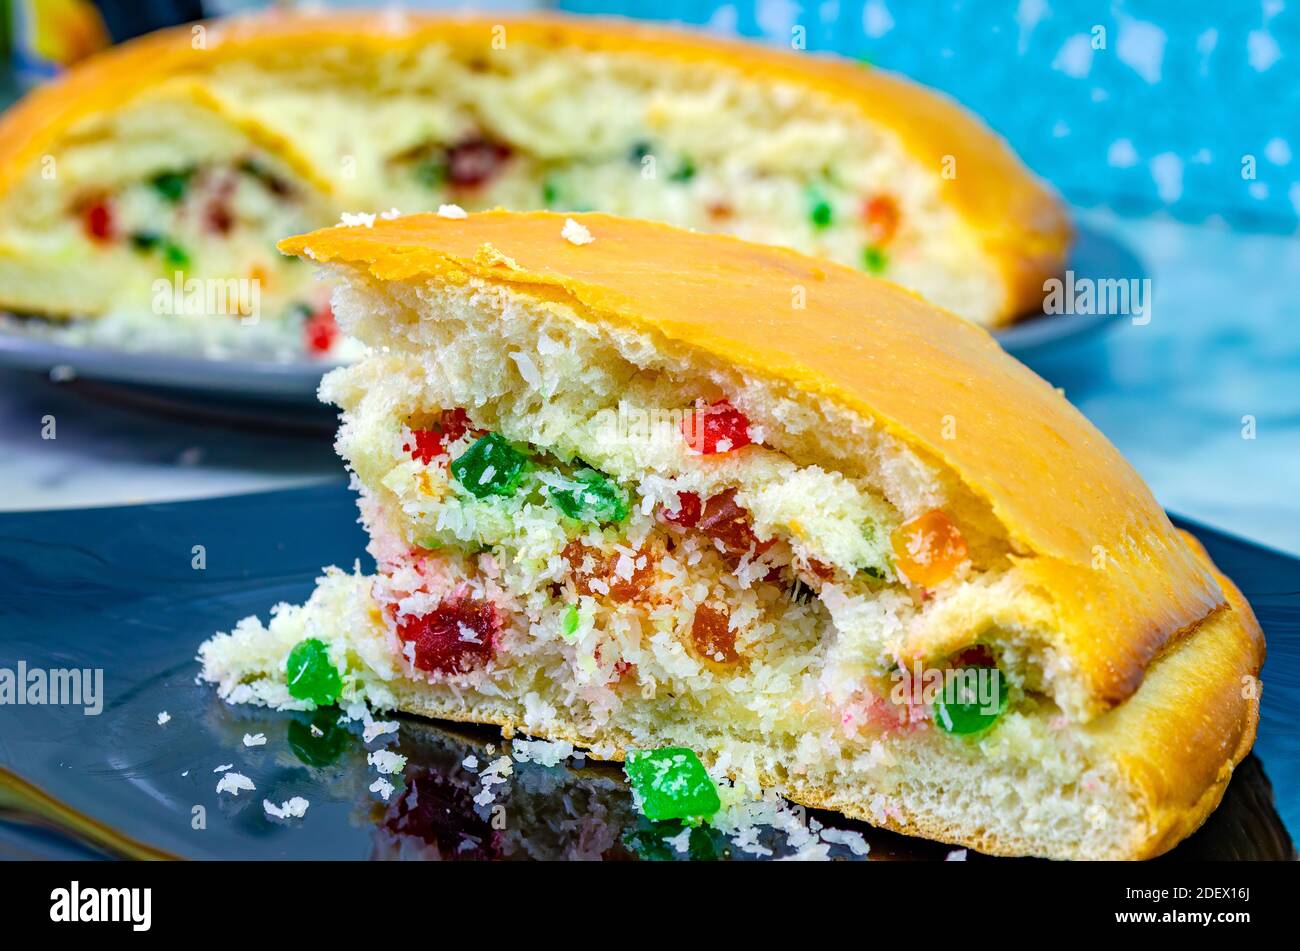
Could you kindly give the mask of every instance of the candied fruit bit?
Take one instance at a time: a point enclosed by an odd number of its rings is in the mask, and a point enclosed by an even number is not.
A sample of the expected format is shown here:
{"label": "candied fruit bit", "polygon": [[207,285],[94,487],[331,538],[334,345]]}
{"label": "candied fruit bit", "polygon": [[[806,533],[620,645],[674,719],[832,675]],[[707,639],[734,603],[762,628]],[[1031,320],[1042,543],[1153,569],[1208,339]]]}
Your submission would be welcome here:
{"label": "candied fruit bit", "polygon": [[170,240],[165,240],[163,246],[163,262],[174,268],[184,268],[190,266],[191,258],[188,252],[180,245]]}
{"label": "candied fruit bit", "polygon": [[683,183],[692,181],[696,177],[697,169],[693,160],[689,157],[684,156],[677,167],[670,173],[669,180],[674,182]]}
{"label": "candied fruit bit", "polygon": [[577,605],[569,605],[562,616],[561,623],[561,632],[563,637],[567,640],[573,640],[578,630],[581,620],[581,614]]}
{"label": "candied fruit bit", "polygon": [[446,179],[453,186],[467,188],[481,186],[499,174],[503,165],[511,157],[511,150],[508,146],[476,136],[448,148],[445,166]]}
{"label": "candied fruit bit", "polygon": [[[644,548],[631,556],[617,551],[606,554],[575,539],[563,549],[563,556],[571,568],[576,588],[579,594],[591,596],[607,596],[617,602],[628,602],[640,597],[650,585],[654,577],[654,556]],[[590,558],[590,571],[586,566]]]}
{"label": "candied fruit bit", "polygon": [[144,254],[154,250],[159,247],[163,240],[162,235],[157,232],[148,230],[140,230],[130,234],[129,240],[133,249]]}
{"label": "candied fruit bit", "polygon": [[898,228],[900,213],[896,202],[892,196],[885,194],[879,194],[866,201],[863,208],[863,217],[871,243],[876,246],[883,246],[892,240]]}
{"label": "candied fruit bit", "polygon": [[413,665],[420,670],[449,674],[463,674],[482,668],[494,655],[502,624],[499,610],[489,602],[464,595],[458,595],[442,602],[438,607],[423,615],[401,617],[398,624],[398,636],[405,643],[414,643]]}
{"label": "candied fruit bit", "polygon": [[682,420],[681,430],[690,449],[696,453],[708,455],[727,452],[748,445],[752,442],[749,432],[750,423],[747,417],[724,399],[705,407],[695,409]]}
{"label": "candied fruit bit", "polygon": [[168,171],[157,174],[150,181],[151,185],[165,201],[173,204],[178,203],[185,197],[194,173],[193,169],[179,171]]}
{"label": "candied fruit bit", "polygon": [[629,750],[624,768],[629,781],[640,799],[641,810],[647,818],[656,821],[679,819],[708,818],[722,807],[716,786],[693,751],[682,747],[665,747],[654,750]]}
{"label": "candied fruit bit", "polygon": [[562,513],[571,518],[603,524],[621,522],[628,516],[626,495],[610,478],[595,470],[583,469],[568,477],[553,473],[547,476],[547,490],[550,500]]}
{"label": "candied fruit bit", "polygon": [[289,183],[277,175],[259,159],[250,156],[243,159],[237,164],[237,170],[242,173],[257,181],[273,195],[280,197],[288,196],[292,192],[292,188]]}
{"label": "candied fruit bit", "polygon": [[832,225],[834,216],[833,207],[822,192],[816,189],[810,189],[808,197],[809,205],[809,217],[814,229],[823,230]]}
{"label": "candied fruit bit", "polygon": [[86,207],[83,213],[83,226],[88,237],[97,242],[109,242],[115,237],[115,229],[114,218],[111,206],[105,198],[93,202]]}
{"label": "candied fruit bit", "polygon": [[678,497],[678,507],[676,512],[670,512],[666,506],[659,509],[659,517],[661,521],[684,527],[692,527],[696,525],[701,515],[701,501],[698,494],[691,492],[679,492]]}
{"label": "candied fruit bit", "polygon": [[760,542],[752,530],[748,511],[735,502],[735,490],[728,490],[705,501],[695,527],[707,536],[719,542],[727,555],[741,556],[753,549],[755,556],[760,555],[774,544],[774,539]]}
{"label": "candied fruit bit", "polygon": [[943,688],[935,695],[933,719],[938,728],[946,732],[959,735],[969,735],[982,732],[992,727],[1006,709],[1008,698],[1008,679],[997,666],[980,663],[968,666],[955,666],[946,671]]}
{"label": "candied fruit bit", "polygon": [[814,558],[809,558],[807,562],[808,568],[814,575],[823,580],[833,580],[835,576],[835,568],[831,565]]}
{"label": "candied fruit bit", "polygon": [[463,488],[479,499],[492,495],[510,496],[516,491],[527,464],[527,456],[512,447],[506,439],[496,432],[489,432],[477,440],[451,464],[451,471]]}
{"label": "candied fruit bit", "polygon": [[229,235],[233,228],[235,220],[227,198],[223,196],[219,196],[210,200],[206,207],[204,221],[208,230],[223,237]]}
{"label": "candied fruit bit", "polygon": [[289,694],[297,699],[308,700],[325,707],[336,702],[343,687],[339,673],[330,660],[327,645],[317,638],[308,638],[297,643],[290,652],[285,663],[286,679]]}
{"label": "candied fruit bit", "polygon": [[309,316],[304,324],[304,339],[308,351],[317,354],[327,353],[332,347],[339,334],[339,330],[330,305],[326,304],[321,308],[315,311]]}
{"label": "candied fruit bit", "polygon": [[736,664],[741,658],[735,647],[735,634],[730,628],[729,612],[702,603],[696,608],[690,632],[691,641],[696,651],[701,657],[719,664]]}
{"label": "candied fruit bit", "polygon": [[888,260],[884,251],[873,245],[865,248],[863,254],[863,267],[869,274],[878,275],[884,272],[888,265]]}
{"label": "candied fruit bit", "polygon": [[436,422],[431,427],[412,430],[412,441],[404,444],[403,451],[410,453],[413,459],[428,464],[436,457],[444,453],[447,446],[463,437],[470,430],[470,421],[464,409],[457,408],[443,411]]}
{"label": "candied fruit bit", "polygon": [[958,529],[941,509],[933,509],[903,524],[892,533],[891,541],[898,569],[911,583],[931,588],[949,578],[968,557],[966,542]]}

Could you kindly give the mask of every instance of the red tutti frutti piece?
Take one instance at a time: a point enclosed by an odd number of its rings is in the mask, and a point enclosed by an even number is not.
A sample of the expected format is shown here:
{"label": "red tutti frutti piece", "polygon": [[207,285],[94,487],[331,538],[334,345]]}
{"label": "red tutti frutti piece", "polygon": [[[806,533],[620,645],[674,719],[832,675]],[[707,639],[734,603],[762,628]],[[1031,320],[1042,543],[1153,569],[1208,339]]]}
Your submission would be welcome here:
{"label": "red tutti frutti piece", "polygon": [[725,400],[720,400],[708,406],[694,410],[683,419],[681,429],[689,447],[695,452],[707,455],[730,451],[752,443],[749,431],[750,422],[746,416]]}
{"label": "red tutti frutti piece", "polygon": [[411,454],[412,458],[427,465],[436,457],[444,453],[448,445],[463,437],[470,429],[470,422],[465,410],[459,408],[451,410],[443,411],[438,421],[432,427],[412,430],[412,441],[403,445],[403,450]]}
{"label": "red tutti frutti piece", "polygon": [[115,230],[112,209],[107,200],[100,199],[87,206],[83,214],[83,222],[86,234],[93,240],[100,242],[111,241],[115,234]]}
{"label": "red tutti frutti piece", "polygon": [[339,330],[330,306],[326,305],[312,314],[307,320],[304,326],[304,332],[305,344],[310,352],[320,354],[327,353],[332,347],[339,334]]}
{"label": "red tutti frutti piece", "polygon": [[503,623],[499,610],[489,602],[461,595],[443,601],[438,607],[426,614],[416,617],[406,616],[399,618],[398,635],[403,643],[414,643],[414,666],[421,670],[446,674],[463,674],[482,668],[494,655]]}
{"label": "red tutti frutti piece", "polygon": [[659,514],[661,521],[684,527],[694,527],[701,516],[701,500],[697,493],[689,492],[681,492],[678,496],[678,511],[674,513],[668,511],[666,507],[660,507]]}
{"label": "red tutti frutti piece", "polygon": [[447,179],[451,185],[459,187],[476,187],[484,184],[496,176],[511,154],[510,147],[480,138],[472,138],[447,149]]}

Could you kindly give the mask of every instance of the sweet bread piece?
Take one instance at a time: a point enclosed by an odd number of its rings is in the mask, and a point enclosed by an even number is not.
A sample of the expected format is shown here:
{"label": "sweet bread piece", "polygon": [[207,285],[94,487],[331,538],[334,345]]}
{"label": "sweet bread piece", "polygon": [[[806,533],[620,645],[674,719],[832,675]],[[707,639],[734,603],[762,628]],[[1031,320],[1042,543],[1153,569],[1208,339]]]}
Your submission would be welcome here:
{"label": "sweet bread piece", "polygon": [[[790,246],[885,276],[979,323],[996,326],[1040,305],[1042,281],[1061,267],[1071,232],[1060,204],[991,131],[949,99],[891,74],[844,61],[650,26],[573,18],[474,18],[366,13],[238,18],[157,33],[94,58],[20,102],[0,120],[0,308],[56,316],[99,315],[83,332],[149,341],[170,324],[236,348],[253,342],[329,354],[337,338],[310,269],[274,253],[275,240],[336,222],[345,212],[434,211],[443,203],[469,208],[603,210]],[[222,281],[256,282],[258,298],[192,294],[158,297],[159,278],[211,292]]]}
{"label": "sweet bread piece", "polygon": [[485,212],[460,221],[425,215],[317,232],[281,243],[340,279],[334,305],[345,330],[373,347],[363,362],[327,375],[321,393],[344,409],[337,447],[356,476],[376,574],[327,573],[306,607],[281,607],[267,628],[253,618],[202,646],[203,674],[229,700],[292,706],[354,700],[581,744],[604,758],[673,746],[695,751],[715,777],[777,788],[795,801],[989,852],[1060,857],[1146,857],[1168,849],[1204,821],[1254,737],[1263,638],[1248,606],[1192,540],[1176,531],[1135,472],[1067,400],[974,327],[883,281],[790,251],[605,215]]}

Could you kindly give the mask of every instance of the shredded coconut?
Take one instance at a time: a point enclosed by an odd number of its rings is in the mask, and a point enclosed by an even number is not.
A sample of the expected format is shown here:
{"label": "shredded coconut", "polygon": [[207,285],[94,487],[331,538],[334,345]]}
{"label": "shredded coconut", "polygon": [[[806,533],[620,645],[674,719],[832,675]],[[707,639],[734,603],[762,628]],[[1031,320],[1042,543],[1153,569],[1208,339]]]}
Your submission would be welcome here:
{"label": "shredded coconut", "polygon": [[368,763],[373,766],[382,774],[400,773],[405,767],[407,761],[406,757],[388,750],[377,750],[368,754],[367,759]]}
{"label": "shredded coconut", "polygon": [[294,797],[277,806],[269,800],[263,799],[264,811],[270,816],[281,819],[303,817],[310,804],[307,799],[300,797]]}
{"label": "shredded coconut", "polygon": [[467,218],[467,212],[461,206],[454,204],[441,204],[437,212],[437,216],[447,219],[453,219],[457,220]]}
{"label": "shredded coconut", "polygon": [[254,783],[247,777],[241,774],[233,772],[224,772],[216,787],[217,793],[228,792],[233,796],[237,797],[240,791],[245,790],[251,791],[255,789]]}
{"label": "shredded coconut", "polygon": [[549,767],[556,766],[574,753],[573,743],[566,741],[551,741],[541,740],[531,741],[515,739],[513,743],[513,757],[517,762],[526,763],[530,762]]}
{"label": "shredded coconut", "polygon": [[580,246],[592,243],[595,240],[590,231],[583,225],[571,218],[566,218],[561,234],[563,238],[573,245]]}
{"label": "shredded coconut", "polygon": [[267,738],[264,733],[251,734],[245,733],[243,737],[243,743],[245,747],[253,747],[265,745],[267,742]]}

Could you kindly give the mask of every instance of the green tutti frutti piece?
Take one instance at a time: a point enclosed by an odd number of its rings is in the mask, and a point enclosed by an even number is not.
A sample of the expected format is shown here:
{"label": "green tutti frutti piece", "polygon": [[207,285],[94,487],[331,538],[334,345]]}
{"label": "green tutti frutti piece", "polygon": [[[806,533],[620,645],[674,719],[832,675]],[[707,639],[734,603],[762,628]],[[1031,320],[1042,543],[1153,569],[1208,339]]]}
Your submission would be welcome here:
{"label": "green tutti frutti piece", "polygon": [[179,268],[187,267],[191,262],[191,257],[182,247],[169,240],[163,244],[163,259],[166,264]]}
{"label": "green tutti frutti piece", "polygon": [[528,457],[512,447],[508,441],[498,433],[489,432],[477,440],[451,464],[451,471],[462,487],[477,498],[484,498],[488,496],[510,496],[517,490],[528,461]]}
{"label": "green tutti frutti piece", "polygon": [[562,617],[561,624],[562,634],[566,640],[572,640],[576,634],[581,620],[581,616],[577,605],[569,605]]}
{"label": "green tutti frutti piece", "polygon": [[1008,698],[1008,681],[999,667],[962,667],[945,673],[945,681],[934,702],[933,717],[935,724],[944,731],[958,735],[971,735],[985,731],[994,725],[1006,709]]}
{"label": "green tutti frutti piece", "polygon": [[547,492],[552,503],[565,515],[578,520],[592,521],[602,524],[620,522],[628,516],[628,508],[625,493],[610,478],[595,470],[583,468],[569,477],[551,475],[547,485]]}
{"label": "green tutti frutti piece", "polygon": [[720,809],[721,803],[716,786],[693,751],[682,747],[666,747],[654,750],[630,750],[624,768],[629,781],[641,800],[641,808],[645,817],[654,821],[710,817]]}
{"label": "green tutti frutti piece", "polygon": [[446,163],[438,159],[430,158],[417,163],[413,169],[413,175],[416,181],[427,188],[434,189],[441,187],[445,183],[447,176],[447,168]]}
{"label": "green tutti frutti piece", "polygon": [[157,174],[150,180],[153,187],[165,200],[173,204],[180,202],[188,190],[193,169],[181,171],[170,171]]}
{"label": "green tutti frutti piece", "polygon": [[286,679],[289,694],[297,699],[308,700],[325,707],[336,702],[342,690],[342,683],[339,673],[330,660],[327,645],[317,638],[308,638],[297,643],[290,652],[285,663]]}
{"label": "green tutti frutti piece", "polygon": [[153,231],[141,230],[132,233],[129,239],[133,249],[142,252],[148,252],[153,250],[159,246],[163,239],[159,233]]}
{"label": "green tutti frutti piece", "polygon": [[888,260],[884,251],[877,247],[873,246],[867,246],[863,253],[863,266],[870,273],[874,275],[878,275],[884,272],[888,264]]}
{"label": "green tutti frutti piece", "polygon": [[685,157],[675,170],[670,173],[669,178],[671,181],[684,183],[692,181],[696,174],[696,167],[693,161],[689,157]]}
{"label": "green tutti frutti piece", "polygon": [[829,227],[833,221],[833,209],[827,198],[819,189],[809,188],[808,195],[810,220],[814,227],[819,230]]}

